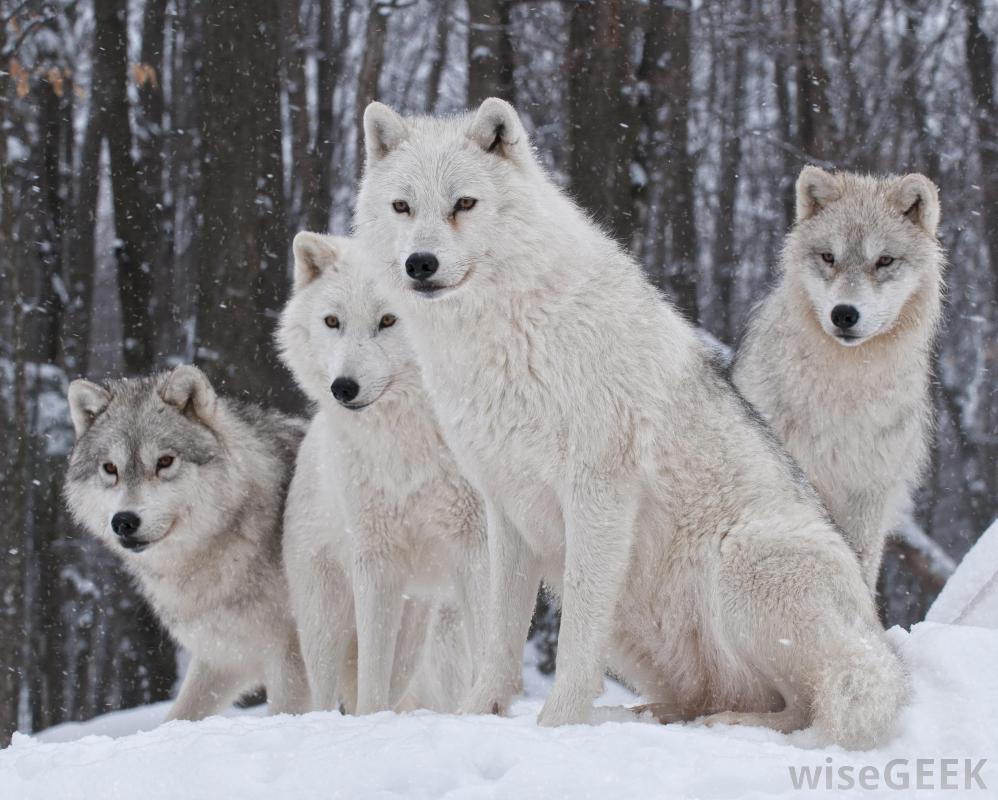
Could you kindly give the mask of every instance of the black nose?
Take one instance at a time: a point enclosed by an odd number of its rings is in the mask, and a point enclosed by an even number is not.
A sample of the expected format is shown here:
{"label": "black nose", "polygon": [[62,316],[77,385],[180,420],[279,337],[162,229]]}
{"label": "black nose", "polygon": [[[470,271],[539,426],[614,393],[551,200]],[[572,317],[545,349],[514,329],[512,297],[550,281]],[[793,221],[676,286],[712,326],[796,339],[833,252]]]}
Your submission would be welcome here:
{"label": "black nose", "polygon": [[331,385],[331,391],[335,399],[342,403],[347,403],[355,399],[359,392],[359,385],[353,378],[345,377],[337,377]]}
{"label": "black nose", "polygon": [[438,270],[439,264],[438,260],[434,254],[430,253],[412,253],[406,260],[405,264],[406,272],[411,279],[419,281],[425,281],[430,277]]}
{"label": "black nose", "polygon": [[831,320],[836,327],[844,331],[853,327],[858,321],[860,317],[860,312],[854,306],[848,305],[836,305],[831,312]]}
{"label": "black nose", "polygon": [[141,519],[134,513],[126,511],[115,513],[111,520],[111,527],[115,534],[124,539],[133,536],[139,528],[141,524]]}

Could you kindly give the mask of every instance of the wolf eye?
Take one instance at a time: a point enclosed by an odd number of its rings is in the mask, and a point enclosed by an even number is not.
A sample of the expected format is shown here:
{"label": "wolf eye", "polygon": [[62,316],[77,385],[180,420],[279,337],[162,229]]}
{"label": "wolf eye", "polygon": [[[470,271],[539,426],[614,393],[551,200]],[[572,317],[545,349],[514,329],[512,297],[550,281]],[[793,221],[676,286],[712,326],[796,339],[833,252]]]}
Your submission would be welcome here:
{"label": "wolf eye", "polygon": [[170,468],[174,462],[174,457],[170,455],[162,455],[157,461],[157,470]]}
{"label": "wolf eye", "polygon": [[454,212],[468,211],[475,207],[477,199],[469,197],[461,197],[456,202],[454,208]]}
{"label": "wolf eye", "polygon": [[821,252],[821,257],[824,262],[829,264],[833,264],[835,260],[833,254],[829,252]]}
{"label": "wolf eye", "polygon": [[876,265],[878,268],[890,266],[895,260],[895,258],[887,255],[882,255],[884,256],[879,257],[876,263]]}
{"label": "wolf eye", "polygon": [[337,316],[333,315],[329,315],[324,318],[324,322],[327,327],[333,329],[337,329],[341,326]]}
{"label": "wolf eye", "polygon": [[110,462],[105,462],[102,466],[103,471],[107,474],[115,477],[118,473],[117,468],[115,464]]}
{"label": "wolf eye", "polygon": [[383,329],[391,327],[397,322],[397,317],[394,315],[390,313],[383,315],[379,323],[379,329]]}
{"label": "wolf eye", "polygon": [[393,210],[397,213],[402,214],[406,214],[410,213],[410,209],[409,204],[405,201],[401,200],[397,200],[392,203]]}

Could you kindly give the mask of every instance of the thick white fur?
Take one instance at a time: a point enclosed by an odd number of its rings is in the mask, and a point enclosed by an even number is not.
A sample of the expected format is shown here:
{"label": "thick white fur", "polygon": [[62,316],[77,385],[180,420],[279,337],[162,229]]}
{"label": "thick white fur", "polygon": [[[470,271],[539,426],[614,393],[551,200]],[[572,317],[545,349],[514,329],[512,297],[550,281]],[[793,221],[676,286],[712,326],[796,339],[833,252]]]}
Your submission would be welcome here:
{"label": "thick white fur", "polygon": [[[608,666],[648,699],[684,719],[730,711],[719,721],[752,722],[787,730],[813,723],[845,747],[867,746],[887,737],[906,692],[906,675],[883,635],[855,556],[828,520],[813,490],[746,405],[715,371],[692,329],[649,285],[638,266],[553,185],[536,160],[515,110],[501,100],[489,99],[472,116],[403,119],[379,103],[367,107],[367,165],[358,200],[357,229],[388,294],[404,315],[426,386],[458,462],[485,498],[492,565],[492,605],[486,660],[464,709],[473,713],[502,710],[519,686],[520,657],[541,575],[562,595],[562,617],[556,680],[539,719],[545,726],[586,721]],[[413,292],[403,264],[411,252],[434,252],[440,261],[433,296]],[[471,210],[452,211],[462,196],[478,201]],[[392,210],[398,200],[408,202],[409,214]]]}
{"label": "thick white fur", "polygon": [[[469,653],[475,652],[487,605],[488,566],[484,519],[479,498],[459,473],[438,428],[403,331],[407,323],[402,317],[391,327],[379,329],[380,319],[395,310],[375,293],[364,254],[347,238],[301,232],[295,239],[295,291],[281,317],[278,340],[282,356],[317,409],[299,454],[286,511],[284,549],[292,596],[314,698],[319,708],[352,707],[352,674],[356,670],[356,712],[369,713],[397,705],[423,705],[452,711],[470,680]],[[336,377],[353,377],[361,387],[356,402],[367,406],[359,410],[346,409],[333,398],[330,387]],[[422,659],[426,671],[423,692],[405,692]],[[348,664],[348,648],[356,636],[356,667]],[[455,630],[467,630],[468,640],[455,643]],[[327,328],[324,317],[337,316],[338,329]],[[427,630],[432,626],[429,654],[423,654]],[[467,609],[462,619],[453,608]],[[446,668],[454,673],[442,680]]]}
{"label": "thick white fur", "polygon": [[[935,186],[923,175],[877,178],[805,167],[797,182],[798,220],[784,243],[777,285],[753,313],[733,369],[733,381],[745,397],[760,411],[811,480],[860,559],[867,584],[875,591],[885,538],[909,500],[927,461],[932,427],[932,407],[929,388],[932,341],[939,321],[944,260],[936,238],[940,206]],[[836,338],[829,311],[838,304],[851,304],[860,311],[859,338],[845,343]],[[893,264],[878,268],[876,262],[883,254],[895,258]],[[824,263],[821,253],[833,254],[834,264]]]}
{"label": "thick white fur", "polygon": [[[192,662],[167,719],[199,720],[223,709],[249,689],[266,686],[270,713],[303,713],[309,709],[310,699],[280,556],[280,527],[293,450],[301,439],[300,423],[273,412],[240,413],[215,393],[207,378],[197,367],[184,365],[167,374],[139,380],[114,381],[106,387],[78,379],[69,386],[69,403],[77,438],[65,492],[73,516],[120,556],[169,633],[192,654]],[[108,525],[115,512],[138,511],[151,546],[141,552],[125,551]],[[184,463],[187,426],[203,425],[216,453],[207,465]],[[162,475],[153,465],[162,452],[172,452],[176,461]],[[120,470],[117,479],[101,473],[102,461],[114,461]],[[189,423],[171,418],[180,409],[192,417]],[[84,437],[99,437],[97,444]]]}

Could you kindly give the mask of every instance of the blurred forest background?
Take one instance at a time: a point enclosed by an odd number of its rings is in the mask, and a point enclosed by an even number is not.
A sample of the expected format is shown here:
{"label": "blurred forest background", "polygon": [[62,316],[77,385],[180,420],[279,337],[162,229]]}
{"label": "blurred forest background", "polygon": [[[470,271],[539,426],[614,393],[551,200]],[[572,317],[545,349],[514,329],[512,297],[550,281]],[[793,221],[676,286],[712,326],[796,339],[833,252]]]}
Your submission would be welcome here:
{"label": "blurred forest background", "polygon": [[[175,653],[111,557],[71,525],[59,491],[72,436],[64,396],[70,378],[141,374],[184,361],[198,361],[227,391],[295,410],[302,402],[275,358],[270,335],[288,287],[291,237],[300,228],[346,232],[359,170],[361,110],[376,97],[406,112],[450,112],[497,94],[517,104],[551,173],[640,258],[650,276],[696,322],[724,342],[733,342],[768,281],[792,212],[792,183],[804,163],[875,172],[925,171],[941,186],[944,212],[942,238],[950,258],[948,306],[933,391],[939,419],[935,457],[915,508],[890,551],[881,587],[885,620],[907,624],[920,619],[952,568],[995,514],[998,487],[998,406],[995,402],[998,347],[998,112],[995,93],[998,0],[440,0],[0,0],[0,616],[0,745],[13,729],[32,730],[166,697],[176,678]],[[538,624],[539,639],[549,647],[555,637],[550,612]]]}

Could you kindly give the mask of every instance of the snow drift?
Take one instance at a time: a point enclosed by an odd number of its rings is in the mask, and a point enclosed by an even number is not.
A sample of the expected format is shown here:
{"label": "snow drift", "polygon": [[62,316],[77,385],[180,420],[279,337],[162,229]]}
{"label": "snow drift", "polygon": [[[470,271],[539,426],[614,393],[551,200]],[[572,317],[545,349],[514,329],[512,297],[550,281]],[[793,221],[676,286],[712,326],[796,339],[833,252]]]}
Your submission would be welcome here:
{"label": "snow drift", "polygon": [[[514,798],[730,798],[819,796],[825,793],[825,772],[816,773],[818,789],[795,789],[791,770],[834,768],[832,786],[840,786],[839,768],[873,766],[881,776],[890,761],[904,758],[913,787],[916,759],[934,759],[934,785],[939,786],[939,758],[961,759],[959,779],[963,783],[963,759],[988,759],[978,774],[986,789],[972,782],[968,796],[995,797],[998,783],[998,631],[983,628],[922,623],[908,634],[896,628],[891,631],[913,676],[914,695],[894,738],[880,749],[862,753],[815,747],[809,731],[786,735],[756,728],[705,728],[695,724],[662,726],[637,720],[543,730],[534,723],[545,685],[528,672],[527,696],[514,706],[512,718],[447,716],[423,712],[402,716],[386,713],[360,718],[320,712],[299,717],[265,717],[246,713],[194,723],[174,722],[135,734],[133,730],[157,724],[166,706],[122,712],[79,725],[60,726],[35,738],[17,734],[11,747],[0,752],[0,798],[11,800],[59,800],[63,798],[182,798],[189,800],[304,798]],[[836,796],[869,798],[909,796],[881,782],[878,789],[847,791]],[[626,701],[618,686],[603,702],[618,703]]]}

